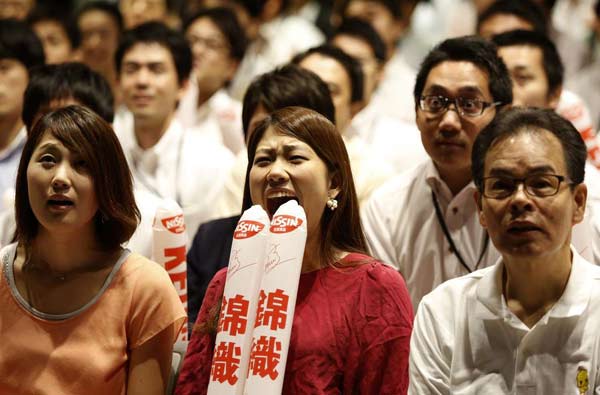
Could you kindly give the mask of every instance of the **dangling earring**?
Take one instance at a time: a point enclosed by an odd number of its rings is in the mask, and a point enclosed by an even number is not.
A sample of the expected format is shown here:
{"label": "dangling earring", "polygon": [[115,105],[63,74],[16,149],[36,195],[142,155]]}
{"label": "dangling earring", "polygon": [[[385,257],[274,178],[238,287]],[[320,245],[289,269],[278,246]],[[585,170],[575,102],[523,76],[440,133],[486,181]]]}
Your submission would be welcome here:
{"label": "dangling earring", "polygon": [[338,201],[334,198],[330,197],[327,201],[326,204],[328,208],[332,211],[334,211],[338,206]]}

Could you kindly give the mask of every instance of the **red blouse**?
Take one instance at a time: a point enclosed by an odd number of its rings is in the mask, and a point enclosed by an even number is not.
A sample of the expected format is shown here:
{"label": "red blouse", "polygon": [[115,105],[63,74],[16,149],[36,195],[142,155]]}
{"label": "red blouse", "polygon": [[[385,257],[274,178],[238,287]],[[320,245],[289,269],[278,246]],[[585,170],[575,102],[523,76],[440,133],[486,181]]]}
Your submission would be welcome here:
{"label": "red blouse", "polygon": [[[349,254],[340,263],[368,262],[357,266],[340,269],[328,267],[320,270],[302,274],[300,280],[284,383],[282,394],[406,394],[408,386],[408,366],[409,346],[413,317],[412,307],[404,280],[397,271],[366,256],[358,254]],[[215,275],[206,293],[179,377],[175,394],[206,394],[215,340],[214,336],[198,331],[198,325],[207,321],[223,294],[226,276],[226,268]]]}

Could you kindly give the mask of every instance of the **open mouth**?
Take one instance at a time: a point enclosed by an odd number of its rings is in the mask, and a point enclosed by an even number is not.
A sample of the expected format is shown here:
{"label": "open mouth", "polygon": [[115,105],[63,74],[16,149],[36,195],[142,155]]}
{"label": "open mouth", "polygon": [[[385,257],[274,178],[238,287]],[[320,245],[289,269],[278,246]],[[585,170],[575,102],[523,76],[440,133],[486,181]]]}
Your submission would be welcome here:
{"label": "open mouth", "polygon": [[528,232],[541,231],[541,228],[537,227],[533,225],[518,225],[520,226],[515,226],[509,227],[508,231],[509,233],[518,235],[519,234],[523,234]]}
{"label": "open mouth", "polygon": [[52,207],[60,208],[73,206],[74,204],[73,202],[69,200],[51,199],[49,201],[48,199],[48,204],[51,208]]}
{"label": "open mouth", "polygon": [[279,196],[277,197],[272,197],[267,199],[267,211],[270,218],[272,218],[281,205],[291,200],[294,200],[299,203],[299,201],[297,197],[293,196]]}

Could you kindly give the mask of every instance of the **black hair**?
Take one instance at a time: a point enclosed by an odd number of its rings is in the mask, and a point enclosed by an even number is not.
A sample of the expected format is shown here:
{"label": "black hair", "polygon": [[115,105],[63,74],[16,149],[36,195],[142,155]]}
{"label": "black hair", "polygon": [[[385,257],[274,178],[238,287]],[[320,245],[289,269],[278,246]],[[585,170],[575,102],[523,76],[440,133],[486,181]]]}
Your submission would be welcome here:
{"label": "black hair", "polygon": [[546,17],[542,8],[537,4],[530,0],[497,0],[487,8],[479,15],[477,23],[477,31],[479,31],[480,27],[487,19],[500,14],[506,14],[513,15],[528,22],[533,26],[533,30],[546,34],[548,30]]}
{"label": "black hair", "polygon": [[597,18],[600,18],[600,0],[597,0],[594,6],[594,11]]}
{"label": "black hair", "polygon": [[210,8],[202,9],[195,13],[185,20],[183,27],[184,33],[198,18],[208,18],[217,27],[227,40],[229,45],[229,52],[231,57],[241,61],[247,48],[248,42],[246,35],[235,14],[230,8],[223,7]]}
{"label": "black hair", "polygon": [[[241,6],[254,18],[259,17],[262,13],[267,0],[231,0]],[[281,0],[280,13],[286,11],[289,6],[289,0]]]}
{"label": "black hair", "polygon": [[117,5],[106,1],[101,0],[97,1],[93,1],[85,3],[84,5],[77,10],[76,17],[77,22],[81,16],[87,12],[92,11],[101,11],[105,13],[110,15],[118,27],[119,31],[122,31],[124,27],[123,17]]}
{"label": "black hair", "polygon": [[56,22],[61,26],[69,41],[72,49],[75,49],[79,47],[81,40],[79,29],[71,15],[63,13],[61,9],[57,9],[46,6],[42,6],[38,5],[31,10],[26,19],[27,23],[32,27],[37,23],[48,21]]}
{"label": "black hair", "polygon": [[348,35],[362,40],[370,46],[375,56],[379,62],[384,62],[387,58],[387,48],[382,38],[370,24],[359,18],[345,18],[342,22],[338,29],[333,33],[332,38],[339,35]]}
{"label": "black hair", "polygon": [[114,115],[114,101],[110,86],[102,76],[84,64],[71,62],[53,65],[43,65],[33,68],[30,73],[29,82],[24,94],[22,116],[23,121],[28,131],[32,129],[34,121],[40,116],[42,111],[53,101],[60,100],[73,99],[95,112],[107,122],[112,123]]}
{"label": "black hair", "polygon": [[487,73],[488,77],[488,87],[494,101],[499,102],[503,105],[511,104],[513,100],[511,79],[506,66],[502,60],[497,54],[497,49],[496,45],[489,41],[477,36],[464,36],[445,40],[432,49],[427,55],[423,61],[417,74],[415,86],[413,92],[415,103],[418,103],[422,94],[425,84],[431,69],[443,62],[448,61],[465,61],[470,62]]}
{"label": "black hair", "polygon": [[358,60],[357,60],[340,49],[330,44],[325,44],[320,46],[311,48],[304,52],[296,55],[291,62],[298,65],[305,59],[314,54],[318,54],[327,57],[331,58],[338,62],[345,70],[351,82],[351,101],[354,103],[363,100],[364,94],[364,77],[361,65]]}
{"label": "black hair", "polygon": [[121,64],[124,56],[132,47],[139,43],[148,44],[158,44],[164,47],[171,53],[178,77],[179,84],[182,85],[189,77],[192,66],[192,55],[191,50],[183,34],[168,27],[164,24],[160,22],[147,22],[125,31],[122,36],[115,57],[117,71],[120,72],[121,68]]}
{"label": "black hair", "polygon": [[479,134],[474,143],[472,151],[472,172],[475,185],[481,191],[483,187],[485,157],[490,149],[497,143],[510,136],[525,132],[534,132],[547,131],[553,134],[560,141],[563,151],[569,180],[575,184],[583,183],[585,174],[585,164],[587,157],[587,148],[580,134],[570,122],[559,115],[554,111],[549,109],[514,107],[499,112],[491,123],[486,126]]}
{"label": "black hair", "polygon": [[515,30],[493,36],[492,40],[498,47],[513,46],[530,46],[539,48],[542,52],[543,58],[543,67],[548,81],[549,89],[549,94],[553,93],[562,86],[564,74],[564,67],[557,49],[553,42],[545,35],[535,31],[521,30]]}
{"label": "black hair", "polygon": [[335,124],[335,110],[328,86],[315,74],[296,65],[289,64],[259,76],[252,82],[246,91],[243,101],[242,120],[244,133],[247,138],[250,121],[260,104],[269,113],[288,106],[299,106],[311,109],[318,112]]}
{"label": "black hair", "polygon": [[41,41],[30,27],[24,22],[13,19],[0,19],[0,59],[7,58],[14,59],[23,64],[28,69],[37,65],[41,65],[45,63],[45,59],[43,47]]}

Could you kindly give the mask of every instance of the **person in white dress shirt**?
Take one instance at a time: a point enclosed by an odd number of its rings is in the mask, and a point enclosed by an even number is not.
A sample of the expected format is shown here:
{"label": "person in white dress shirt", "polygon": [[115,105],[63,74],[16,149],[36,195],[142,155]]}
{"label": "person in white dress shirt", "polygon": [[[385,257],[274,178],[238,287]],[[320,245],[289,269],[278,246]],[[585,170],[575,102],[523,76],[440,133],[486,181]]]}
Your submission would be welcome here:
{"label": "person in white dress shirt", "polygon": [[413,306],[417,306],[422,297],[444,281],[492,264],[499,255],[490,247],[485,231],[479,224],[473,194],[475,190],[471,177],[471,148],[476,136],[494,117],[499,108],[512,102],[512,85],[506,66],[497,55],[495,45],[479,37],[467,36],[443,41],[427,55],[418,74],[414,90],[416,117],[423,145],[430,159],[391,180],[374,192],[361,213],[368,242],[374,256],[398,269],[406,280]]}
{"label": "person in white dress shirt", "polygon": [[175,116],[177,104],[184,94],[192,66],[192,56],[191,51],[183,35],[157,22],[148,22],[125,32],[116,54],[116,61],[123,100],[128,110],[115,119],[115,131],[119,138],[133,174],[136,186],[144,188],[159,197],[176,201],[183,210],[185,220],[191,238],[199,224],[214,217],[216,202],[222,191],[225,177],[233,161],[233,155],[225,147],[184,129]]}
{"label": "person in white dress shirt", "polygon": [[497,394],[591,394],[600,392],[600,339],[597,328],[600,324],[600,268],[581,257],[571,245],[572,227],[583,219],[586,203],[587,188],[584,182],[586,146],[576,129],[552,110],[517,107],[501,113],[477,138],[473,148],[472,172],[475,181],[478,216],[501,256],[494,266],[448,281],[423,298],[416,315],[411,342],[409,395],[490,393]]}
{"label": "person in white dress shirt", "polygon": [[191,128],[195,131],[224,145],[235,154],[245,147],[241,123],[241,103],[229,95],[228,87],[237,70],[246,50],[247,42],[245,33],[233,11],[224,7],[200,9],[184,22],[184,31],[191,48],[193,57],[193,70],[189,86],[178,107],[177,116],[185,128]]}
{"label": "person in white dress shirt", "polygon": [[21,115],[23,107],[23,95],[29,80],[29,74],[32,67],[44,64],[44,50],[41,42],[31,28],[23,22],[12,20],[3,20],[0,24],[0,212],[11,206],[14,199],[14,190],[17,170],[22,150],[25,143],[26,134]]}

